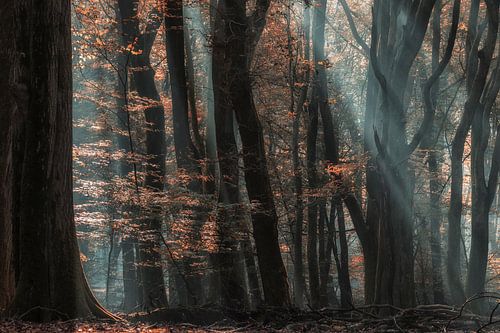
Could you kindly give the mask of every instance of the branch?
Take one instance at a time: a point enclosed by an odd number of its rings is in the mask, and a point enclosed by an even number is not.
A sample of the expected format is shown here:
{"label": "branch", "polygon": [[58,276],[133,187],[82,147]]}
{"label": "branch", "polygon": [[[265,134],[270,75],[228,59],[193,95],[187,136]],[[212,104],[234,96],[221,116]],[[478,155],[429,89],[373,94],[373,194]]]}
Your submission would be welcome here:
{"label": "branch", "polygon": [[346,192],[348,193],[342,194],[342,198],[349,212],[352,221],[359,238],[362,244],[365,244],[368,239],[369,235],[368,236],[369,229],[365,221],[364,215],[359,202],[355,195],[352,192],[348,191]]}
{"label": "branch", "polygon": [[425,112],[423,121],[417,132],[412,139],[412,140],[408,147],[407,156],[411,155],[418,146],[423,138],[428,132],[434,122],[435,110],[435,105],[433,105],[431,95],[431,90],[433,86],[442,74],[449,63],[451,59],[456,39],[460,15],[460,6],[461,0],[455,0],[453,5],[452,24],[444,56],[435,71],[425,83],[423,91],[423,94],[425,106]]}
{"label": "branch", "polygon": [[156,38],[157,32],[163,21],[164,17],[156,6],[148,15],[147,24],[145,28],[143,33],[139,37],[138,45],[143,52],[143,55],[148,58],[151,52],[154,42]]}
{"label": "branch", "polygon": [[347,0],[340,0],[340,2],[343,8],[346,15],[351,32],[354,38],[359,45],[362,49],[366,56],[369,56],[370,52],[370,49],[366,42],[360,35],[358,31],[355,23],[352,16],[352,12],[349,7],[346,1]]}
{"label": "branch", "polygon": [[267,12],[270,6],[270,0],[257,0],[254,11],[248,18],[249,24],[250,32],[247,36],[247,45],[249,45],[249,62],[251,62],[253,58],[258,41],[259,41],[263,31],[266,24],[266,18]]}

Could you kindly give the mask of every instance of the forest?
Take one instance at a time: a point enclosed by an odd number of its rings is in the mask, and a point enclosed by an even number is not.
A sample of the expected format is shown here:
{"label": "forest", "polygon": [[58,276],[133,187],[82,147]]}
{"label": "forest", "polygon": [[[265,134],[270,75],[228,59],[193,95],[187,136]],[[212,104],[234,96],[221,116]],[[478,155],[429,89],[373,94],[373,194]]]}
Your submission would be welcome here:
{"label": "forest", "polygon": [[0,0],[0,234],[0,332],[428,332],[500,330],[500,0]]}

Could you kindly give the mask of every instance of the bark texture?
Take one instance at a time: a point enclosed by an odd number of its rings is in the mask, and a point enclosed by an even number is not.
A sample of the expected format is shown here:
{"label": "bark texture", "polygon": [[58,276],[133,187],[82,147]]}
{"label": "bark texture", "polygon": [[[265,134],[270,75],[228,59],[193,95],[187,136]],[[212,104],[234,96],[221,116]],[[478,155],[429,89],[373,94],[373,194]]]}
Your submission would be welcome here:
{"label": "bark texture", "polygon": [[267,165],[262,127],[257,113],[253,98],[249,67],[265,23],[265,18],[269,5],[269,1],[258,1],[251,15],[247,17],[247,0],[242,0],[223,2],[224,10],[218,12],[224,21],[226,32],[226,38],[224,46],[227,50],[228,54],[225,59],[230,65],[229,76],[225,78],[229,90],[230,104],[235,113],[241,138],[244,164],[245,179],[249,198],[253,205],[252,214],[253,236],[254,236],[265,301],[268,305],[283,306],[290,304],[288,283],[285,269],[280,251],[277,224],[278,220]]}
{"label": "bark texture", "polygon": [[[73,214],[72,189],[72,108],[71,39],[70,1],[8,1],[16,10],[10,14],[16,15],[11,28],[15,33],[16,53],[18,57],[17,75],[15,85],[22,94],[15,98],[18,111],[24,114],[25,121],[19,125],[24,133],[20,152],[15,153],[22,156],[22,166],[21,179],[16,179],[18,207],[22,207],[14,219],[18,224],[14,230],[18,249],[17,276],[15,296],[9,308],[9,314],[35,321],[44,321],[92,316],[110,316],[95,300],[85,279],[80,261]],[[2,97],[2,102],[13,97],[12,90]],[[4,39],[0,49],[9,49],[12,45],[5,45]]]}
{"label": "bark texture", "polygon": [[[153,192],[162,192],[164,187],[166,142],[165,137],[165,121],[164,110],[154,80],[154,71],[150,62],[150,53],[158,28],[162,22],[161,15],[156,11],[152,13],[147,25],[142,33],[139,27],[137,12],[139,0],[119,0],[118,2],[124,46],[128,50],[127,57],[136,90],[140,98],[147,103],[144,107],[144,113],[147,124],[146,133],[146,154],[150,157],[145,168],[146,173],[144,187]],[[138,256],[142,264],[138,267],[139,278],[141,282],[142,306],[148,309],[163,307],[168,304],[164,283],[164,278],[160,251],[161,237],[160,237],[162,221],[160,215],[161,207],[152,207],[141,223],[141,233],[139,239],[139,247]]]}

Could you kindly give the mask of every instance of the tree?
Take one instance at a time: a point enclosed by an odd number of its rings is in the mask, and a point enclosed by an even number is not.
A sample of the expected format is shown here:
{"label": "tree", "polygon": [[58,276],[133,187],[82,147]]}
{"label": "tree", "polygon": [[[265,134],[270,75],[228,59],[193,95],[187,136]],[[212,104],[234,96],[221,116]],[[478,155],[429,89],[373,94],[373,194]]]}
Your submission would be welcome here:
{"label": "tree", "polygon": [[[470,88],[466,108],[470,107],[474,112],[471,125],[472,207],[472,230],[469,266],[467,271],[466,296],[471,297],[485,291],[486,274],[488,258],[489,214],[497,189],[500,164],[500,134],[498,130],[500,126],[496,117],[492,117],[492,111],[500,89],[500,60],[497,59],[496,67],[491,71],[494,51],[498,40],[499,22],[499,2],[486,0],[486,18],[488,26],[484,47],[476,54],[479,59],[478,71]],[[485,169],[487,158],[486,153],[491,134],[490,124],[492,120],[497,122],[493,153],[491,157],[491,165],[489,175]],[[488,82],[487,80],[488,71],[490,72]],[[482,306],[476,305],[479,311]]]}
{"label": "tree", "polygon": [[[429,175],[429,209],[428,211],[430,223],[430,238],[433,291],[433,299],[435,303],[441,304],[445,303],[444,297],[443,280],[442,274],[441,237],[440,231],[442,215],[440,211],[440,187],[442,186],[439,181],[439,170],[438,143],[440,139],[440,130],[438,122],[434,122],[428,136],[422,140],[421,145],[422,149],[427,152],[427,160]],[[437,0],[432,19],[432,72],[436,71],[439,65],[439,61],[441,42],[441,25],[442,1]],[[432,105],[437,108],[440,83],[439,77],[435,83],[431,93]]]}
{"label": "tree", "polygon": [[225,23],[227,56],[226,61],[229,66],[229,76],[225,78],[230,98],[225,100],[235,112],[242,144],[245,178],[249,198],[253,206],[252,213],[253,234],[255,241],[265,300],[268,305],[283,306],[290,304],[288,285],[285,268],[281,256],[279,244],[277,226],[278,220],[267,165],[262,128],[253,99],[250,75],[250,67],[256,47],[266,22],[266,15],[270,1],[258,1],[254,10],[247,16],[247,0],[238,0],[236,1],[224,1],[224,11],[218,11]]}
{"label": "tree", "polygon": [[[158,10],[154,10],[151,14],[143,32],[141,32],[137,15],[139,2],[135,0],[118,0],[123,37],[124,48],[129,52],[128,56],[136,90],[140,98],[147,101],[144,112],[146,123],[146,153],[150,160],[146,165],[144,186],[147,190],[158,193],[162,192],[164,187],[166,143],[165,134],[165,121],[164,110],[159,94],[155,85],[154,72],[150,62],[150,55],[157,31],[163,20]],[[160,207],[153,205],[151,214],[141,224],[141,233],[139,241],[139,256],[141,263],[139,267],[139,279],[141,283],[143,303],[143,307],[150,309],[166,306],[168,302],[164,284],[164,278],[161,260],[161,254],[157,251],[160,247],[160,238],[162,222],[160,215]]]}
{"label": "tree", "polygon": [[[201,159],[200,152],[194,144],[190,132],[189,113],[187,73],[185,62],[185,48],[191,45],[185,45],[185,37],[183,7],[183,1],[177,0],[166,0],[166,6],[165,19],[166,41],[167,57],[171,87],[174,137],[176,160],[179,173],[188,175],[190,179],[188,187],[193,193],[201,194],[202,190],[202,185],[200,180],[201,168],[198,161]],[[201,302],[202,296],[201,286],[199,277],[193,273],[191,267],[193,259],[189,258],[185,263],[187,288],[189,292],[187,303],[193,305]],[[202,221],[197,221],[195,217],[190,237],[192,243],[197,243],[200,239],[200,230],[202,225]],[[191,114],[197,114],[194,110],[195,105],[192,103]],[[193,127],[194,132],[199,133],[196,126]],[[200,211],[200,207],[194,207],[194,211]],[[199,218],[200,214],[195,214],[194,215]]]}
{"label": "tree", "polygon": [[[212,79],[213,85],[217,151],[219,169],[218,200],[218,207],[216,219],[218,236],[220,244],[217,255],[217,264],[220,276],[220,289],[223,306],[235,308],[243,308],[245,296],[244,283],[238,279],[238,244],[237,239],[242,223],[242,215],[239,180],[240,179],[238,149],[236,141],[235,120],[234,110],[231,106],[231,98],[229,94],[231,82],[231,67],[225,63],[230,55],[230,49],[226,46],[232,36],[227,30],[226,17],[217,14],[214,24],[213,33],[214,40],[212,65],[213,69]],[[219,1],[217,7],[218,12],[225,13],[227,9],[225,1]]]}
{"label": "tree", "polygon": [[112,316],[98,304],[88,286],[81,266],[73,216],[72,193],[71,88],[71,54],[70,1],[9,1],[5,6],[11,39],[1,39],[2,57],[8,56],[11,74],[1,77],[2,84],[10,89],[2,90],[0,98],[3,105],[14,105],[19,114],[24,116],[13,119],[22,133],[22,151],[16,152],[22,156],[21,171],[16,174],[13,184],[22,186],[13,190],[20,195],[14,199],[22,210],[15,210],[13,234],[16,243],[15,262],[16,289],[14,297],[9,307],[9,314],[36,321],[44,321],[92,316],[107,317]]}
{"label": "tree", "polygon": [[[451,165],[451,195],[448,216],[449,228],[448,235],[447,274],[453,303],[462,304],[466,298],[483,291],[486,272],[488,249],[488,215],[495,194],[498,174],[498,146],[496,143],[491,172],[487,181],[485,177],[485,150],[488,144],[490,130],[489,125],[490,113],[498,92],[498,79],[494,73],[489,82],[487,80],[495,48],[498,31],[498,1],[486,1],[487,31],[484,43],[483,49],[479,49],[483,29],[479,29],[479,0],[472,0],[470,7],[470,12],[467,31],[468,35],[466,47],[466,78],[467,100],[452,142]],[[465,144],[472,125],[472,215],[472,234],[471,255],[467,277],[467,288],[464,292],[460,271],[461,218],[462,214],[463,178],[463,160]]]}
{"label": "tree", "polygon": [[[304,112],[310,78],[310,68],[308,64],[305,72],[300,79],[304,82],[296,82],[296,65],[293,64],[293,52],[291,42],[290,20],[291,12],[291,4],[290,2],[287,20],[289,34],[288,41],[290,64],[289,63],[290,80],[289,84],[292,93],[290,111],[294,112],[292,144],[292,154],[294,178],[295,202],[295,223],[293,231],[294,239],[293,253],[294,263],[294,302],[295,306],[302,308],[304,304],[305,282],[303,259],[303,229],[304,207],[302,172],[300,153],[300,121]],[[306,3],[304,7],[304,15],[302,27],[304,36],[303,39],[303,58],[307,63],[310,59],[310,44],[311,16],[309,7]],[[299,98],[295,106],[295,83],[303,84],[299,92]]]}
{"label": "tree", "polygon": [[6,308],[9,304],[13,296],[14,288],[14,270],[12,266],[13,253],[12,226],[12,152],[13,120],[16,110],[15,92],[16,76],[15,69],[17,64],[16,57],[15,33],[12,27],[15,21],[15,2],[11,1],[1,7],[0,13],[5,19],[1,21],[0,26],[0,59],[4,65],[1,69],[0,88],[3,93],[0,97],[0,106],[2,110],[0,114],[0,233],[0,311]]}
{"label": "tree", "polygon": [[[370,154],[366,174],[368,195],[366,221],[355,206],[346,201],[363,248],[365,259],[365,302],[388,303],[403,306],[412,306],[415,302],[414,284],[412,203],[413,193],[412,170],[407,163],[409,158],[433,125],[435,110],[430,100],[430,93],[434,84],[450,60],[458,25],[459,2],[454,2],[453,21],[444,58],[425,84],[425,103],[424,118],[411,140],[407,140],[406,125],[406,113],[410,90],[410,74],[413,64],[422,45],[435,1],[413,1],[405,5],[389,1],[376,2],[373,10],[371,47],[367,46],[358,33],[346,3],[342,1],[353,34],[364,52],[369,52],[370,62],[365,119],[365,150]],[[396,18],[404,11],[406,21],[405,25]]]}

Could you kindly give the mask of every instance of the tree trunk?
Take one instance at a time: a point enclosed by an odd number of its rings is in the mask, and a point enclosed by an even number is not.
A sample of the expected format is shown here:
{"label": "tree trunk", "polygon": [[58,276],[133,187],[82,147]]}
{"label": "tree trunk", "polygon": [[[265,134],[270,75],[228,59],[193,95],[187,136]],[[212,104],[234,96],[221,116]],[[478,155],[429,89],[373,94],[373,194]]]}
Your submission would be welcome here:
{"label": "tree trunk", "polygon": [[[310,306],[315,309],[319,307],[319,273],[317,244],[318,224],[318,204],[315,192],[318,186],[318,177],[316,168],[317,154],[318,116],[318,106],[317,87],[314,85],[312,99],[308,109],[309,119],[307,137],[307,170],[309,191],[307,215],[308,219],[307,236],[307,258],[309,278],[309,286],[311,301]],[[316,80],[314,84],[318,84]]]}
{"label": "tree trunk", "polygon": [[[485,175],[485,152],[489,138],[489,121],[491,109],[497,97],[500,85],[498,78],[492,82],[486,83],[494,53],[497,39],[499,22],[499,1],[486,1],[486,12],[488,27],[483,49],[479,50],[479,44],[475,42],[467,44],[466,52],[468,61],[466,70],[467,92],[468,94],[463,113],[452,144],[451,197],[450,201],[449,222],[448,273],[452,302],[460,304],[464,301],[465,296],[469,297],[483,291],[486,273],[488,250],[488,218],[489,210],[493,201],[498,179],[498,136],[495,146],[490,174],[487,181]],[[472,125],[471,163],[472,167],[472,222],[471,251],[467,277],[467,287],[464,295],[460,275],[460,250],[462,203],[463,160],[465,141]],[[471,4],[468,32],[468,40],[476,40],[479,1],[473,0]],[[478,302],[475,306],[475,311],[480,311],[482,302]]]}
{"label": "tree trunk", "polygon": [[[471,242],[466,289],[466,296],[471,297],[485,291],[486,272],[488,260],[489,214],[497,189],[500,160],[500,134],[498,130],[500,126],[497,125],[496,136],[489,175],[486,178],[486,152],[491,134],[490,124],[491,112],[499,93],[500,88],[499,67],[490,70],[498,35],[499,21],[499,1],[486,1],[486,12],[488,27],[484,48],[477,53],[480,60],[479,67],[469,94],[468,102],[475,105],[472,124],[471,145],[471,174],[472,196],[472,219]],[[474,306],[477,312],[482,312],[485,302],[477,302]],[[489,77],[496,76],[489,82],[485,81],[490,71]]]}
{"label": "tree trunk", "polygon": [[325,230],[328,222],[326,204],[326,200],[323,199],[320,206],[319,217],[319,221],[318,228],[319,230],[318,235],[319,239],[318,243],[319,261],[319,304],[321,308],[325,308],[329,306],[328,295],[328,286],[330,269],[331,259],[330,253],[332,249],[328,247],[328,231]]}
{"label": "tree trunk", "polygon": [[[441,226],[441,197],[440,193],[442,185],[439,180],[439,169],[438,144],[440,140],[439,132],[440,133],[439,125],[435,121],[428,136],[422,140],[422,149],[427,152],[427,160],[429,176],[429,184],[428,211],[430,223],[430,242],[432,273],[433,302],[437,304],[445,304],[444,295],[442,271],[441,236],[440,230]],[[441,17],[442,7],[441,0],[438,0],[435,6],[432,21],[432,30],[433,34],[432,41],[432,71],[434,72],[438,69],[440,60],[441,32]],[[434,84],[431,93],[432,104],[437,108],[440,83],[439,77]]]}
{"label": "tree trunk", "polygon": [[[200,178],[201,168],[198,161],[201,157],[200,152],[193,142],[190,131],[189,116],[189,90],[185,60],[185,42],[183,4],[182,0],[167,0],[167,9],[165,20],[167,58],[171,85],[174,137],[175,149],[178,172],[186,174],[190,177],[188,188],[195,193],[202,193],[202,186]],[[196,258],[186,258],[184,264],[186,271],[186,281],[189,285],[188,289],[192,291],[188,301],[190,305],[200,304],[203,298],[203,290],[201,286],[199,273],[193,272]],[[190,207],[195,212],[191,229],[192,253],[199,253],[199,243],[201,239],[200,231],[203,224],[204,216],[201,206]],[[197,137],[197,145],[202,145],[197,123],[197,119],[193,119],[193,131]],[[193,100],[191,112],[195,115],[195,104]],[[192,92],[194,98],[194,88]]]}
{"label": "tree trunk", "polygon": [[[20,61],[18,86],[22,86],[24,91],[23,98],[17,101],[18,109],[26,115],[23,157],[22,180],[19,199],[19,206],[24,208],[15,219],[19,222],[17,239],[19,243],[19,272],[15,296],[10,308],[10,314],[20,316],[26,320],[43,321],[78,318],[90,316],[109,317],[109,313],[100,306],[93,296],[86,281],[80,261],[73,214],[72,195],[72,114],[71,38],[70,1],[16,1],[16,19],[11,28],[16,31],[17,51],[25,56]],[[2,90],[2,102],[12,98],[11,93]],[[2,44],[0,50],[9,49],[9,45]]]}
{"label": "tree trunk", "polygon": [[[299,147],[301,118],[307,97],[307,92],[309,87],[310,73],[309,67],[307,67],[299,94],[299,98],[295,107],[295,70],[292,74],[292,79],[290,83],[292,96],[291,110],[295,112],[293,123],[292,154],[294,173],[294,183],[296,199],[295,200],[295,221],[293,233],[294,237],[293,255],[294,261],[294,304],[299,308],[303,308],[304,304],[305,283],[303,259],[303,230],[304,208],[303,187],[302,178],[303,174],[299,152]],[[304,21],[303,25],[304,33],[304,61],[310,60],[310,9],[305,5],[304,12]],[[290,51],[289,58],[293,55],[291,43],[291,38],[289,37]],[[291,20],[290,16],[287,20]]]}
{"label": "tree trunk", "polygon": [[345,219],[344,215],[342,202],[337,202],[337,216],[339,237],[340,253],[340,269],[338,273],[339,277],[339,285],[341,293],[341,308],[349,308],[353,306],[353,301],[351,285],[350,281],[349,264],[349,258],[348,245],[345,224]]}
{"label": "tree trunk", "polygon": [[[249,198],[253,204],[252,217],[253,231],[266,304],[276,306],[286,306],[290,304],[288,285],[286,271],[281,257],[277,226],[278,220],[273,197],[265,153],[263,133],[254,103],[249,72],[249,65],[252,59],[261,29],[253,29],[259,32],[255,35],[249,36],[247,31],[249,27],[246,15],[246,0],[238,0],[225,3],[225,12],[221,13],[224,17],[228,39],[225,46],[229,55],[227,61],[231,64],[229,77],[224,79],[230,80],[229,89],[230,101],[236,115],[242,142],[245,177]],[[258,15],[258,19],[251,20],[261,25],[265,23],[265,14],[269,5],[269,1],[262,1],[254,11],[254,15]]]}
{"label": "tree trunk", "polygon": [[[220,246],[217,260],[221,282],[222,303],[229,308],[243,309],[245,296],[244,287],[244,281],[239,280],[237,270],[239,257],[237,236],[242,226],[242,211],[240,206],[239,167],[238,147],[236,141],[234,123],[234,112],[230,102],[228,78],[232,69],[226,60],[229,56],[229,50],[225,44],[228,37],[222,16],[216,16],[214,24],[214,41],[212,67],[216,133],[217,153],[220,174],[218,188],[218,198],[217,227]],[[223,12],[225,5],[219,1],[218,10]]]}
{"label": "tree trunk", "polygon": [[13,92],[16,82],[15,69],[17,65],[16,61],[15,36],[13,28],[15,14],[15,2],[11,1],[0,8],[0,14],[3,18],[0,23],[0,61],[3,65],[0,69],[0,118],[0,314],[8,306],[12,299],[15,287],[14,278],[13,254],[12,223],[12,141],[13,129],[12,122],[15,115],[16,107]]}
{"label": "tree trunk", "polygon": [[[367,189],[369,197],[368,227],[376,226],[368,237],[377,237],[377,270],[374,289],[375,303],[388,303],[403,307],[412,307],[415,303],[412,206],[413,190],[412,172],[408,160],[433,121],[433,112],[426,114],[420,129],[408,144],[406,129],[406,116],[411,69],[423,42],[435,1],[430,0],[425,2],[415,1],[403,4],[391,1],[381,1],[374,5],[370,54],[371,69],[380,86],[379,101],[374,105],[381,105],[374,111],[379,111],[379,115],[371,113],[374,131],[370,130],[366,135],[374,135],[366,140],[375,172],[367,175]],[[397,18],[407,10],[412,14],[407,16],[407,23],[403,23]],[[412,28],[402,29],[402,24],[410,24]],[[373,231],[378,228],[378,234]]]}
{"label": "tree trunk", "polygon": [[[142,303],[141,293],[139,291],[139,282],[137,266],[139,260],[138,253],[135,253],[135,245],[137,242],[137,235],[128,223],[122,229],[122,239],[121,243],[122,259],[123,291],[123,302],[122,307],[125,312],[131,312],[137,309]],[[124,55],[119,55],[117,74],[117,97],[115,98],[117,114],[117,125],[121,132],[117,136],[118,148],[128,156],[134,157],[135,151],[132,130],[131,118],[129,108],[129,84],[128,61]],[[135,161],[131,162],[127,158],[123,158],[119,161],[118,172],[120,179],[126,179],[132,174],[136,194],[139,194],[139,183],[137,172],[137,167]],[[132,207],[128,204],[121,207],[121,218],[133,217],[137,217],[137,207]],[[118,7],[115,14],[119,15]]]}
{"label": "tree trunk", "polygon": [[[156,33],[161,21],[156,17],[149,21],[144,33],[140,33],[137,15],[138,0],[119,0],[119,6],[123,36],[124,48],[129,50],[127,56],[129,60],[136,91],[139,97],[150,102],[145,107],[144,113],[146,122],[146,153],[150,158],[145,168],[146,175],[144,185],[150,192],[163,192],[163,179],[165,175],[165,155],[166,151],[164,110],[154,81],[154,71],[151,66],[149,57]],[[151,207],[151,212],[141,224],[141,234],[139,238],[139,258],[141,263],[138,270],[140,276],[143,302],[143,308],[152,309],[166,306],[167,302],[161,258],[161,254],[157,251],[160,247],[161,220],[160,215],[161,207]]]}
{"label": "tree trunk", "polygon": [[241,245],[246,267],[249,290],[249,296],[251,308],[258,308],[262,303],[262,298],[257,268],[255,262],[253,246],[250,239],[248,235],[245,235]]}

